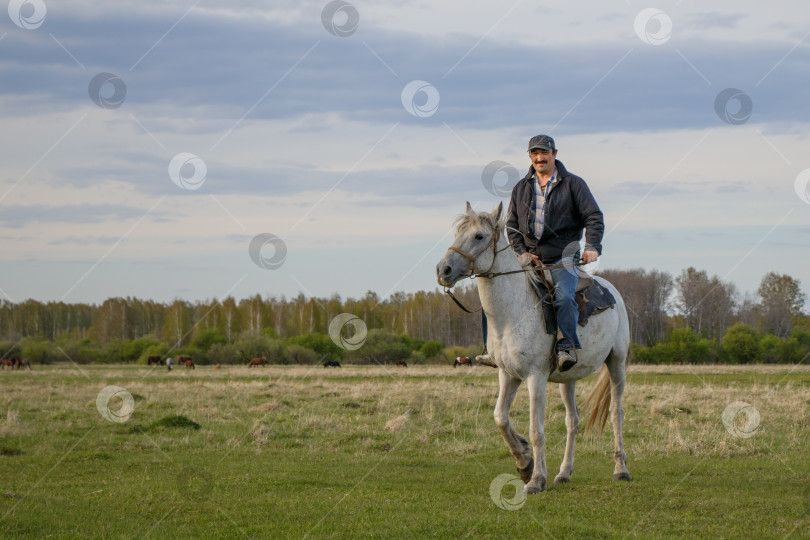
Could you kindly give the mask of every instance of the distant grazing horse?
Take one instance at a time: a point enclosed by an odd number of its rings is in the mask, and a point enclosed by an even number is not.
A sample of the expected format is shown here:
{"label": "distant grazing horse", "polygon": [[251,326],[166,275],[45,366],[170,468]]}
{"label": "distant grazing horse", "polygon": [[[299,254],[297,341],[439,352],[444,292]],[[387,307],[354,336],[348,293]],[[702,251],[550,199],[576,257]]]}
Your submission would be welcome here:
{"label": "distant grazing horse", "polygon": [[467,357],[457,357],[454,362],[453,368],[454,367],[455,368],[459,365],[468,365],[468,366],[472,367],[472,363],[471,358]]}
{"label": "distant grazing horse", "polygon": [[249,362],[248,367],[260,366],[260,365],[264,367],[266,362],[266,358],[264,356],[256,358],[253,359]]}
{"label": "distant grazing horse", "polygon": [[179,355],[181,356],[178,356],[178,363],[182,365],[184,365],[188,368],[195,369],[195,364],[190,356],[183,355]]}
{"label": "distant grazing horse", "polygon": [[18,357],[14,357],[12,361],[12,367],[15,369],[21,369],[22,367],[26,367],[30,370],[31,369],[29,360],[27,358],[22,360]]}
{"label": "distant grazing horse", "polygon": [[164,363],[160,356],[150,356],[147,361],[147,365],[150,366],[153,364],[163,365]]}
{"label": "distant grazing horse", "polygon": [[5,369],[6,365],[7,366],[13,369],[14,365],[12,361],[7,359],[4,359],[0,360],[0,369]]}
{"label": "distant grazing horse", "polygon": [[333,360],[328,360],[323,363],[325,368],[331,367],[335,367],[340,368],[341,364],[337,361]]}
{"label": "distant grazing horse", "polygon": [[[501,202],[492,213],[476,213],[467,202],[466,212],[457,220],[454,242],[436,267],[438,284],[450,288],[462,279],[476,275],[481,304],[488,317],[487,350],[498,367],[499,391],[494,413],[495,421],[517,463],[518,470],[525,485],[523,493],[532,494],[545,490],[547,480],[544,425],[547,385],[549,381],[558,383],[566,414],[567,437],[564,458],[554,483],[570,482],[574,460],[574,448],[579,422],[575,398],[575,382],[601,369],[601,373],[586,401],[593,403],[586,433],[595,423],[603,427],[610,414],[614,433],[614,480],[630,481],[622,437],[623,408],[622,401],[630,343],[629,324],[624,301],[614,286],[602,278],[594,278],[615,297],[616,306],[590,318],[587,326],[578,328],[578,336],[583,348],[578,353],[578,364],[562,374],[557,370],[554,355],[555,335],[546,333],[540,302],[529,280],[535,271],[525,272],[503,233],[505,218]],[[512,425],[508,411],[523,380],[528,386],[530,420],[529,424],[531,445]]]}
{"label": "distant grazing horse", "polygon": [[407,367],[407,363],[403,360],[398,360],[396,363],[397,366]]}

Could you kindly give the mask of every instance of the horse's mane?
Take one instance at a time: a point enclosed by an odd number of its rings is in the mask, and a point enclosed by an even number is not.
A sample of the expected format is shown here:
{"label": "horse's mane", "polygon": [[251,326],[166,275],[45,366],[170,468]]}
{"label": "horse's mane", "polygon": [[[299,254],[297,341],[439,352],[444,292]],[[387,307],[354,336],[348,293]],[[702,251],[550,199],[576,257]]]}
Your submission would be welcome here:
{"label": "horse's mane", "polygon": [[483,212],[470,212],[459,215],[454,222],[458,233],[462,233],[474,226],[480,226],[487,223],[499,230],[503,230],[505,226],[506,216],[503,215],[496,221],[491,213]]}

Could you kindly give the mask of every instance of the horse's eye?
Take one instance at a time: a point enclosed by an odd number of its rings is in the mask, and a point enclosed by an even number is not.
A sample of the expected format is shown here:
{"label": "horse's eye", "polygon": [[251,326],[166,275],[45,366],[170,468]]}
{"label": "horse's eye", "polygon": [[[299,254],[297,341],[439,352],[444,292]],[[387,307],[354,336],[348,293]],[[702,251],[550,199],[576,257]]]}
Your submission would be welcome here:
{"label": "horse's eye", "polygon": [[478,232],[475,236],[475,239],[478,240],[482,240],[484,238],[483,234],[479,233]]}

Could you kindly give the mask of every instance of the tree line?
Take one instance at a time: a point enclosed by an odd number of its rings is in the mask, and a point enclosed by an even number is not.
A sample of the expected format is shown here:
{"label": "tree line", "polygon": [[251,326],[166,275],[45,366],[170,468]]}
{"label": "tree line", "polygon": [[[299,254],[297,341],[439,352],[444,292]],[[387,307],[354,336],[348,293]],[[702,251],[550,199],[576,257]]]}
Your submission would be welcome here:
{"label": "tree line", "polygon": [[[324,298],[260,296],[191,302],[177,299],[169,304],[134,298],[110,298],[100,305],[29,300],[18,303],[0,301],[0,356],[25,355],[32,361],[143,362],[148,354],[192,354],[212,363],[239,363],[255,355],[280,363],[311,363],[327,357],[362,362],[384,362],[405,358],[415,362],[452,360],[453,356],[476,354],[482,347],[480,315],[463,313],[439,289],[410,293],[398,292],[383,300],[371,290],[359,299]],[[756,294],[740,294],[734,284],[691,267],[674,276],[654,269],[606,270],[597,273],[614,283],[625,300],[637,360],[646,362],[667,361],[801,361],[802,350],[810,353],[810,318],[802,312],[805,301],[798,279],[771,271],[763,277]],[[340,313],[350,313],[362,320],[369,332],[362,348],[352,351],[337,346],[328,334],[330,322]],[[455,289],[454,294],[469,308],[480,306],[474,281]],[[747,349],[730,345],[744,336]]]}

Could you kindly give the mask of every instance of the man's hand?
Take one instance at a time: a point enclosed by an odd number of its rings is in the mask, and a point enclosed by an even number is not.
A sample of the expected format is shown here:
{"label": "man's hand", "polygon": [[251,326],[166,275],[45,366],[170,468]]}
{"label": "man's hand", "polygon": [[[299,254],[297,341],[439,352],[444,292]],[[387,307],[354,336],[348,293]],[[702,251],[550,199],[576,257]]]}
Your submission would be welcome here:
{"label": "man's hand", "polygon": [[590,263],[596,261],[599,255],[596,251],[592,250],[587,250],[589,251],[584,251],[581,257],[581,262],[586,263]]}
{"label": "man's hand", "polygon": [[530,265],[539,263],[539,257],[531,253],[526,252],[520,255],[518,259],[521,267],[526,267]]}

